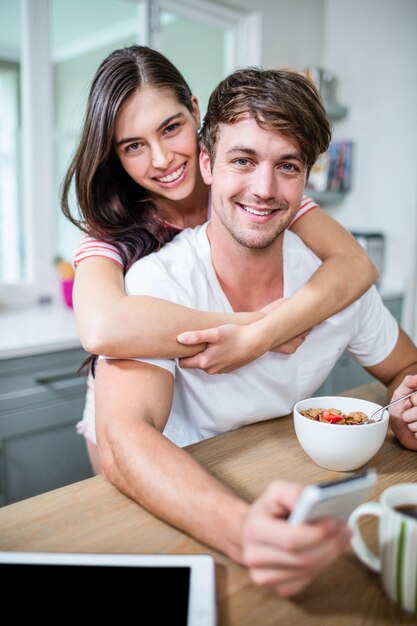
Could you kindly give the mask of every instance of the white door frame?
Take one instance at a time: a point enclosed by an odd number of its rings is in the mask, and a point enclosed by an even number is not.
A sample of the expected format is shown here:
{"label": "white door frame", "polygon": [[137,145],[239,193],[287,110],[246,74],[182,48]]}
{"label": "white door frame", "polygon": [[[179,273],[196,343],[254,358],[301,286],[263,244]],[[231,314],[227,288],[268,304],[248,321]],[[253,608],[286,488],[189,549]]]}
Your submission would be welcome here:
{"label": "white door frame", "polygon": [[[206,0],[138,0],[138,40],[145,45],[158,49],[158,33],[157,16],[160,9],[173,12],[182,16],[208,24],[224,30],[226,34],[226,47],[224,63],[225,75],[237,68],[250,65],[260,65],[261,59],[261,14],[257,11],[246,11],[237,8],[214,4]],[[143,30],[146,23],[147,29]]]}

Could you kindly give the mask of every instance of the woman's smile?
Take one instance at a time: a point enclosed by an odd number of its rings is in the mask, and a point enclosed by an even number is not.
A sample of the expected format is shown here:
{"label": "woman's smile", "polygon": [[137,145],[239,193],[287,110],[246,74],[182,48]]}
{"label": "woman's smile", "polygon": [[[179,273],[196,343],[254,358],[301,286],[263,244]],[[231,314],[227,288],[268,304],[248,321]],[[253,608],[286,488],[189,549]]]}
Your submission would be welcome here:
{"label": "woman's smile", "polygon": [[172,169],[162,176],[158,177],[154,176],[153,179],[163,186],[169,188],[171,188],[180,184],[181,184],[185,177],[186,173],[187,160],[184,163],[175,169]]}

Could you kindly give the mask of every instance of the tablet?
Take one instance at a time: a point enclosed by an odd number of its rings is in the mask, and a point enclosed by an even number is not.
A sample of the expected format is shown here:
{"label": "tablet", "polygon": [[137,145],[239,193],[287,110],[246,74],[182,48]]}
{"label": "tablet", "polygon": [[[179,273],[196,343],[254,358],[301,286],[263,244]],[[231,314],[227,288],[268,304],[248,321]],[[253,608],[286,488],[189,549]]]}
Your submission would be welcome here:
{"label": "tablet", "polygon": [[17,595],[18,601],[13,603],[14,616],[19,621],[19,617],[37,618],[53,618],[59,623],[62,618],[83,621],[90,616],[96,620],[101,617],[107,621],[113,617],[117,623],[124,619],[134,620],[134,626],[144,624],[187,626],[216,626],[215,579],[214,559],[207,555],[161,555],[10,552],[0,552],[0,577],[2,581],[2,597],[10,600]]}

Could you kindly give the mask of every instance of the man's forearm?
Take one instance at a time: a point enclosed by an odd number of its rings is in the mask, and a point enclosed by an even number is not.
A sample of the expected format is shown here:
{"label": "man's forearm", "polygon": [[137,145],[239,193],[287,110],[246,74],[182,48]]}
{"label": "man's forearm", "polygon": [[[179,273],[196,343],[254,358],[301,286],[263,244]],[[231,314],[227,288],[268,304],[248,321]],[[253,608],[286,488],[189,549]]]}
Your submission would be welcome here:
{"label": "man's forearm", "polygon": [[109,439],[101,437],[99,441],[104,472],[107,478],[121,491],[160,518],[208,545],[222,552],[235,561],[242,562],[242,550],[241,539],[243,524],[248,511],[248,505],[211,475],[184,450],[177,447],[151,425],[142,421],[133,420],[125,422],[122,429],[118,428],[116,438],[112,432]]}
{"label": "man's forearm", "polygon": [[397,388],[402,382],[407,375],[413,375],[417,374],[417,363],[414,363],[404,368],[391,380],[387,386],[387,391],[388,399],[390,400],[394,392]]}

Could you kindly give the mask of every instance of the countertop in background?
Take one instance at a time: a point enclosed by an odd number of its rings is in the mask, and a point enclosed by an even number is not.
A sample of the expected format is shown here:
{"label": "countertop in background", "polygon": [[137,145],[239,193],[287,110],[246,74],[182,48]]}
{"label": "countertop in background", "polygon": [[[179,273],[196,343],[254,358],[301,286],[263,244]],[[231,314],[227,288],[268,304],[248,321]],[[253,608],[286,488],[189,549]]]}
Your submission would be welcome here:
{"label": "countertop in background", "polygon": [[[0,360],[17,357],[25,356],[81,347],[77,330],[74,312],[63,304],[55,304],[32,307],[23,309],[7,310],[0,311]],[[379,289],[383,298],[402,296],[403,292],[395,286],[384,285]]]}
{"label": "countertop in background", "polygon": [[45,305],[16,310],[0,311],[0,360],[5,359],[44,353],[80,347],[75,317],[73,310],[61,304],[57,305]]}

